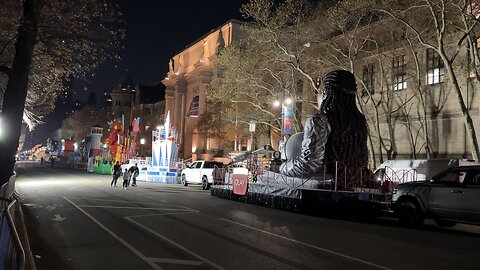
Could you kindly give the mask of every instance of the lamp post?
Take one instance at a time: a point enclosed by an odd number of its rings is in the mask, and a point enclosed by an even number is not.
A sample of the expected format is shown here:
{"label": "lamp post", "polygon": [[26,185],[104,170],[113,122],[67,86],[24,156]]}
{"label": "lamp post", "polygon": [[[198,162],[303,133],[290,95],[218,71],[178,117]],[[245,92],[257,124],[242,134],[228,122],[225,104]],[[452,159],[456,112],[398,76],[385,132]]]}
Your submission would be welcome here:
{"label": "lamp post", "polygon": [[279,107],[281,106],[281,138],[279,144],[279,149],[283,147],[283,144],[286,139],[285,137],[288,135],[292,135],[294,132],[294,119],[293,102],[291,98],[287,97],[280,101],[278,99],[274,101],[273,106],[275,107]]}
{"label": "lamp post", "polygon": [[140,140],[140,155],[143,157],[144,156],[143,151],[143,146],[145,143],[145,139],[143,138],[141,139]]}
{"label": "lamp post", "polygon": [[253,151],[254,149],[253,136],[255,132],[256,128],[256,125],[257,121],[253,120],[251,120],[249,124],[249,130],[251,135],[250,140],[250,151]]}

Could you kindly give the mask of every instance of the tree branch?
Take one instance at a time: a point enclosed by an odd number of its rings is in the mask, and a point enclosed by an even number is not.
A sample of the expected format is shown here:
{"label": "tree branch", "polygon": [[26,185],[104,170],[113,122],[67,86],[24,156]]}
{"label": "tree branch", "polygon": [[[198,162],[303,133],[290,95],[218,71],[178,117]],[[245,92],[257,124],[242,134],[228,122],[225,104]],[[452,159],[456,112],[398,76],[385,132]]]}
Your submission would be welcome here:
{"label": "tree branch", "polygon": [[0,72],[1,72],[7,75],[8,77],[10,74],[11,68],[7,66],[3,65],[0,65]]}

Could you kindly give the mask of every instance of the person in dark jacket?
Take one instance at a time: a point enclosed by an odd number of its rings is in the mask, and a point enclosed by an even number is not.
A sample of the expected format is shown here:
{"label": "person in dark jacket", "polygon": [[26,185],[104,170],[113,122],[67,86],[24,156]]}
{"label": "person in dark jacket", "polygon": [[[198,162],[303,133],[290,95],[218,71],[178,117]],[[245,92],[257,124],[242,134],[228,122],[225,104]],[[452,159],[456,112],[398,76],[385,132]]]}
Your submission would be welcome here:
{"label": "person in dark jacket", "polygon": [[132,182],[132,186],[137,186],[136,183],[136,178],[137,178],[139,174],[139,170],[138,165],[136,162],[135,165],[129,168],[129,171],[131,175]]}
{"label": "person in dark jacket", "polygon": [[121,172],[121,167],[118,161],[117,161],[113,168],[113,173],[112,171],[113,177],[113,178],[111,182],[111,186],[117,187],[117,181],[120,176],[121,176],[122,170]]}

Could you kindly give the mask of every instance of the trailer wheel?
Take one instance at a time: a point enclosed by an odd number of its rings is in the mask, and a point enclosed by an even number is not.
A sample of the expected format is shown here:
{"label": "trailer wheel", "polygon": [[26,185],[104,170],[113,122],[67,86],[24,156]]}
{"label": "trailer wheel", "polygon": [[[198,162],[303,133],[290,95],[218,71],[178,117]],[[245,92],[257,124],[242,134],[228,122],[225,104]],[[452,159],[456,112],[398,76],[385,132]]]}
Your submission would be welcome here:
{"label": "trailer wheel", "polygon": [[210,187],[210,183],[208,183],[208,179],[207,176],[204,175],[202,178],[202,189],[204,190],[208,190]]}
{"label": "trailer wheel", "polygon": [[413,199],[406,198],[399,202],[399,204],[397,208],[397,212],[400,223],[404,226],[411,227],[419,227],[423,224],[425,217],[420,207],[417,202]]}

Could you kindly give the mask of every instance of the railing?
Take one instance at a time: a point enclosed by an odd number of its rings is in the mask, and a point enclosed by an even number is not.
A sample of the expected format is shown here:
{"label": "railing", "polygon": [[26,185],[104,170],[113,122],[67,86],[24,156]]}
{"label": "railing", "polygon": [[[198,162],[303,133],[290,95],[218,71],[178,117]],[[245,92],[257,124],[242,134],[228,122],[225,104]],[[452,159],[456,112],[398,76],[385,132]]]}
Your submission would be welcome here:
{"label": "railing", "polygon": [[15,175],[10,178],[9,182],[4,184],[0,189],[1,201],[0,226],[0,269],[11,270],[23,270],[25,267],[25,253],[23,248],[14,223],[15,211],[18,201],[14,198],[13,193],[15,182]]}
{"label": "railing", "polygon": [[267,158],[263,158],[256,155],[252,155],[247,159],[237,163],[232,164],[224,168],[215,168],[213,174],[214,184],[218,184],[231,185],[232,172],[234,167],[243,167],[248,169],[249,173],[249,182],[258,183],[268,186],[284,186],[293,189],[304,188],[323,189],[335,191],[357,191],[381,193],[381,183],[373,181],[372,172],[368,167],[352,170],[346,165],[341,162],[330,162],[323,165],[323,169],[317,175],[302,177],[291,177],[278,173],[278,164],[273,163]]}

